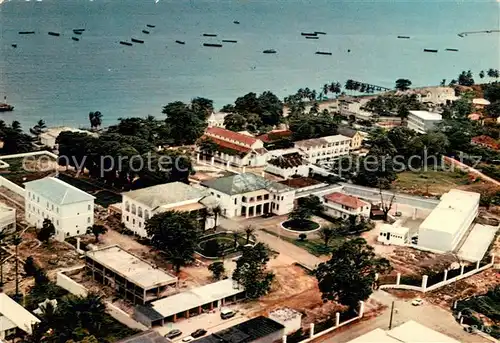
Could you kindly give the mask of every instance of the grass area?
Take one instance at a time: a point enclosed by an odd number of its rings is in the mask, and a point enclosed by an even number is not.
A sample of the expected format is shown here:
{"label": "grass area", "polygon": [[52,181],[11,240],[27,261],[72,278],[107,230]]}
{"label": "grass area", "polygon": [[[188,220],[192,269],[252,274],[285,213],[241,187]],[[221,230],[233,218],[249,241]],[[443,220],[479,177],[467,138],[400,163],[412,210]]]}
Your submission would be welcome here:
{"label": "grass area", "polygon": [[288,220],[282,223],[282,224],[286,229],[295,231],[300,232],[305,232],[315,230],[319,228],[319,224],[311,220]]}
{"label": "grass area", "polygon": [[330,254],[332,249],[341,243],[346,239],[341,237],[335,238],[330,241],[328,246],[325,246],[323,241],[319,239],[315,238],[306,238],[306,240],[302,241],[301,240],[284,236],[279,236],[276,232],[266,229],[262,230],[267,233],[275,236],[280,238],[301,248],[316,256],[321,256]]}
{"label": "grass area", "polygon": [[467,173],[459,171],[451,171],[439,170],[437,171],[431,170],[419,172],[413,171],[405,171],[398,174],[398,178],[394,183],[395,188],[400,191],[413,194],[424,195],[440,195],[445,193],[451,189],[470,184],[471,182],[468,177]]}

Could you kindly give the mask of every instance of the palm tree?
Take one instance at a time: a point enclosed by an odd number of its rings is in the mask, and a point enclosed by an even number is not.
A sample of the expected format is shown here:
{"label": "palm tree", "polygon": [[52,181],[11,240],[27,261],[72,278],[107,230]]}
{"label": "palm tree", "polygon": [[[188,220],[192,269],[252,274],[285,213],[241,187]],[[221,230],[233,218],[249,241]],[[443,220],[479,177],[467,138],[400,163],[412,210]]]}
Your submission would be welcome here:
{"label": "palm tree", "polygon": [[482,69],[479,73],[479,76],[482,80],[485,76],[485,73]]}
{"label": "palm tree", "polygon": [[216,204],[218,205],[214,206],[211,210],[212,215],[213,213],[214,219],[214,228],[217,227],[218,223],[218,218],[221,213],[222,213],[222,209],[220,205]]}
{"label": "palm tree", "polygon": [[18,267],[19,261],[18,252],[18,248],[22,241],[22,239],[19,235],[15,235],[13,238],[12,242],[15,246],[15,294],[19,296],[19,272]]}
{"label": "palm tree", "polygon": [[22,133],[22,128],[20,122],[15,120],[15,121],[12,122],[11,127],[14,132],[18,134]]}
{"label": "palm tree", "polygon": [[329,87],[329,85],[328,84],[324,84],[323,86],[323,90],[322,91],[325,96],[327,95],[329,90],[330,90]]}
{"label": "palm tree", "polygon": [[233,238],[233,242],[235,250],[237,248],[239,235],[238,232],[233,232],[232,234]]}
{"label": "palm tree", "polygon": [[244,231],[246,235],[246,243],[244,244],[249,244],[250,238],[251,235],[255,232],[255,228],[251,225],[247,225],[244,229]]}

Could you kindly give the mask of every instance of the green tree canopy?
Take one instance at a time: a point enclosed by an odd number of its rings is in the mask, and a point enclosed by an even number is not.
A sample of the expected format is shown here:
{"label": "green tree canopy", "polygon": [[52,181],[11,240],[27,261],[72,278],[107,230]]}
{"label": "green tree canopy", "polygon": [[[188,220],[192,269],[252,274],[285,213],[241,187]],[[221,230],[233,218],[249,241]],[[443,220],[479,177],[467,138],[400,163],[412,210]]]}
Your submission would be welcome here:
{"label": "green tree canopy", "polygon": [[395,83],[395,89],[402,91],[409,90],[412,83],[409,79],[405,79],[401,78],[399,79],[397,79]]}

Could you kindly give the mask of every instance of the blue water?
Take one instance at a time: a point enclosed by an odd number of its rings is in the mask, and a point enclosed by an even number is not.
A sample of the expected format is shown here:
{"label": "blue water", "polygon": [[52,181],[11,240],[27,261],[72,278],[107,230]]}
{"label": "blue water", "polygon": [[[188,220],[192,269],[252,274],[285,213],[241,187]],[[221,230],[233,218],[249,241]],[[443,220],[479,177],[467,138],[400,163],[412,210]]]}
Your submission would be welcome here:
{"label": "blue water", "polygon": [[[16,107],[13,113],[0,113],[0,118],[8,121],[15,119],[30,127],[41,117],[50,125],[88,126],[88,112],[98,110],[104,114],[104,125],[111,125],[120,117],[153,115],[161,117],[161,107],[173,100],[187,101],[196,96],[210,97],[218,108],[249,91],[261,92],[269,89],[281,97],[294,92],[301,87],[320,88],[323,83],[334,81],[343,82],[349,78],[389,87],[393,86],[395,78],[410,78],[414,85],[437,85],[443,78],[451,80],[463,69],[479,70],[500,67],[500,34],[478,35],[459,38],[457,32],[500,28],[500,2],[407,1],[249,0],[222,1],[208,0],[161,0],[156,4],[151,0],[49,0],[35,1],[7,0],[0,7],[1,47],[0,70],[0,99],[7,95],[7,101]],[[237,39],[237,44],[225,43],[223,49],[201,47],[203,42],[216,42],[221,39]],[[327,35],[317,40],[307,40],[300,36],[301,31],[327,31]],[[117,41],[128,40],[133,36],[147,41],[143,45],[121,46]],[[87,28],[78,43],[71,40],[72,28]],[[147,23],[156,25],[149,36],[141,33]],[[318,56],[313,53],[318,50],[331,51],[334,56]],[[202,38],[203,32],[220,34],[218,38]],[[439,49],[439,54],[423,53],[423,48]],[[22,36],[16,32],[34,30],[38,34]],[[278,50],[276,55],[261,54],[263,49]],[[48,36],[47,31],[62,32],[60,37]],[[411,36],[410,40],[396,39],[397,34]],[[459,48],[459,52],[445,52],[444,48]],[[177,39],[186,41],[186,45],[175,44]],[[17,50],[10,46],[14,43],[18,44]],[[233,24],[233,20],[241,21],[240,25]]]}

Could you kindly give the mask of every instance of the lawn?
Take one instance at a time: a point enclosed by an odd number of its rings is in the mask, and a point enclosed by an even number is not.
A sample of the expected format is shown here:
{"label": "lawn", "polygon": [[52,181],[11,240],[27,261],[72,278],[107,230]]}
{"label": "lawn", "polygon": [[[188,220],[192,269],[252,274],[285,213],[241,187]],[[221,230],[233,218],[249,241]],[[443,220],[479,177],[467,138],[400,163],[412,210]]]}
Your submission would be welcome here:
{"label": "lawn", "polygon": [[328,246],[325,246],[323,241],[317,238],[307,238],[303,241],[298,239],[293,238],[284,236],[278,236],[278,234],[272,230],[262,229],[262,231],[280,238],[301,248],[316,256],[329,255],[332,249],[341,243],[346,239],[341,237],[335,238],[330,241]]}
{"label": "lawn", "polygon": [[405,171],[398,174],[398,179],[393,183],[397,191],[418,195],[434,195],[438,196],[443,194],[454,188],[462,188],[472,182],[469,179],[468,174],[460,171],[447,171],[443,170],[437,171],[429,171],[431,170],[421,172]]}
{"label": "lawn", "polygon": [[311,220],[300,220],[295,219],[291,220],[288,220],[282,223],[283,227],[289,230],[300,232],[306,232],[315,230],[319,228],[319,224]]}

